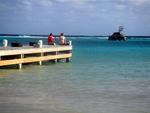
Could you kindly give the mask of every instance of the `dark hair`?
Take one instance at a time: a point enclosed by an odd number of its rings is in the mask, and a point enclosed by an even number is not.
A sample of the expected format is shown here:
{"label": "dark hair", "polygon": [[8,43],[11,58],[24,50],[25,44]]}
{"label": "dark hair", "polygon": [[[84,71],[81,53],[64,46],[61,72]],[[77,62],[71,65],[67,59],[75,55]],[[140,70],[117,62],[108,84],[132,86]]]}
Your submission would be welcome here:
{"label": "dark hair", "polygon": [[50,33],[50,36],[54,34]]}
{"label": "dark hair", "polygon": [[61,33],[61,36],[64,36],[64,33]]}

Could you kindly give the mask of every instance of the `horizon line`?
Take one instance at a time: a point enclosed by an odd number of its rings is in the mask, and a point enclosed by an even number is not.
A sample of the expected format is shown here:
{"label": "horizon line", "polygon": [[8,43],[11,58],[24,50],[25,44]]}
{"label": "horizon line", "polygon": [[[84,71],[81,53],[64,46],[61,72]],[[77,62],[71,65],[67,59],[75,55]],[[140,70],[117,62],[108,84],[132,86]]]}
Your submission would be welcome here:
{"label": "horizon line", "polygon": [[[49,34],[48,35],[44,34],[9,34],[3,33],[5,34],[0,34],[0,36],[48,36]],[[84,34],[78,35],[71,35],[73,34],[69,35],[71,34],[67,34],[64,36],[68,36],[79,37],[93,37],[91,36],[96,37],[100,37],[98,36],[102,37],[106,37],[111,35],[82,35]],[[150,35],[126,35],[124,36],[131,37],[150,37]],[[55,35],[53,36],[61,36],[57,34]]]}

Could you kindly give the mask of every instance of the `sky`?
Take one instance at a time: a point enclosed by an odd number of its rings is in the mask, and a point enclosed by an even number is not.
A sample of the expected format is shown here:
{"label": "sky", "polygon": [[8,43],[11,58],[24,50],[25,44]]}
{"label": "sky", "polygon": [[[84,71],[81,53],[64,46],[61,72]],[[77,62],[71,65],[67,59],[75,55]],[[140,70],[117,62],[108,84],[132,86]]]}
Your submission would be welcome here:
{"label": "sky", "polygon": [[62,32],[69,35],[109,35],[118,30],[118,26],[124,26],[124,35],[150,35],[150,0],[0,0],[0,34],[44,34],[46,35],[52,32],[54,34],[59,34]]}

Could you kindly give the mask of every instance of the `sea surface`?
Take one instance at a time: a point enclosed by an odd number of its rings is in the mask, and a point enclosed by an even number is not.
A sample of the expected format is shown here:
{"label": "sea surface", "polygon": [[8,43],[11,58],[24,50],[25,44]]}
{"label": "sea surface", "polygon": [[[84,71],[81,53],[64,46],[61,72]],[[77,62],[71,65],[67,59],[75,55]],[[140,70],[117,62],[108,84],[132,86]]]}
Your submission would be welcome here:
{"label": "sea surface", "polygon": [[[72,60],[69,64],[64,62],[54,64],[48,62],[40,66],[36,64],[24,65],[22,70],[15,69],[17,67],[5,68],[0,68],[0,113],[150,113],[150,37],[134,38],[130,37],[127,41],[108,41],[106,37],[90,37],[68,37],[69,40],[72,40],[73,48],[73,55]],[[29,42],[34,41],[36,42],[41,39],[47,44],[47,37],[29,36],[0,36],[0,44],[2,45],[2,39],[8,39],[10,45],[11,42],[19,42],[27,46]]]}

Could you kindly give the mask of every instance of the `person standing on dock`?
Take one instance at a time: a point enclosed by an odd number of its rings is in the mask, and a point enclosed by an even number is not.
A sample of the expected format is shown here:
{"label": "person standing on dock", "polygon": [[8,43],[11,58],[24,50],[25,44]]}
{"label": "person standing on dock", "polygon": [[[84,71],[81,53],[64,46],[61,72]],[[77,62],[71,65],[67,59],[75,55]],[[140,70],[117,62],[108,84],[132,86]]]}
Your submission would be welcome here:
{"label": "person standing on dock", "polygon": [[65,38],[64,33],[61,33],[59,39],[59,45],[66,45],[66,36]]}
{"label": "person standing on dock", "polygon": [[55,38],[51,32],[50,35],[48,37],[48,44],[51,45],[55,45]]}

